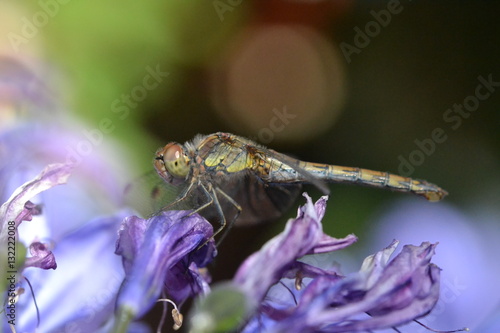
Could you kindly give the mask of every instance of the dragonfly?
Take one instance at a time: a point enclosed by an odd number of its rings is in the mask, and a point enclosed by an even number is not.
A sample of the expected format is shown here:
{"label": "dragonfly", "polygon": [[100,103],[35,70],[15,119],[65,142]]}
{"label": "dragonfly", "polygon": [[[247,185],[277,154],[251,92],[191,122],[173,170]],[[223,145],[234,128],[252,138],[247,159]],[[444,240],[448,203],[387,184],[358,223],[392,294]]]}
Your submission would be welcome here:
{"label": "dragonfly", "polygon": [[303,184],[312,184],[328,195],[329,190],[325,183],[350,183],[373,187],[384,188],[396,191],[412,193],[431,201],[438,201],[447,195],[446,191],[436,185],[423,180],[414,179],[393,174],[354,167],[349,167],[301,161],[263,146],[243,137],[223,132],[207,135],[197,135],[194,139],[183,144],[172,142],[157,150],[154,160],[154,165],[156,172],[170,188],[176,188],[175,199],[160,209],[161,211],[181,207],[193,207],[192,214],[198,212],[208,219],[218,219],[220,228],[214,233],[214,237],[226,227],[228,214],[233,211],[229,226],[233,224],[247,225],[278,219],[292,205],[299,194]]}

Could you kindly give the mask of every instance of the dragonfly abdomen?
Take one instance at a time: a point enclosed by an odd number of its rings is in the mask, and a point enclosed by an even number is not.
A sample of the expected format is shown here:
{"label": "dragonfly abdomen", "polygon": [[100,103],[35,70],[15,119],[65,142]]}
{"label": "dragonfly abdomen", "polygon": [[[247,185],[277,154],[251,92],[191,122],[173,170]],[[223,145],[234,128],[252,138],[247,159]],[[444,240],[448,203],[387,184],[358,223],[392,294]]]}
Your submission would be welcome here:
{"label": "dragonfly abdomen", "polygon": [[448,194],[447,192],[435,185],[422,180],[414,179],[384,172],[376,171],[354,167],[348,167],[315,163],[302,162],[301,167],[306,170],[314,176],[328,182],[354,183],[367,186],[374,187],[386,188],[397,191],[414,193],[414,194],[425,197],[428,201],[438,201]]}

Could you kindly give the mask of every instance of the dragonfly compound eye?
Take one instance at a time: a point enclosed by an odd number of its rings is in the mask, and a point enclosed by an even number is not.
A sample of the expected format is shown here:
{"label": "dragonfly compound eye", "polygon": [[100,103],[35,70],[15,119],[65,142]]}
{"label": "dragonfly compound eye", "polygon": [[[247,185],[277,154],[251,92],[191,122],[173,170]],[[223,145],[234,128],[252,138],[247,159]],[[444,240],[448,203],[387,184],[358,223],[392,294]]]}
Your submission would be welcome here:
{"label": "dragonfly compound eye", "polygon": [[189,172],[189,160],[185,154],[182,146],[176,143],[170,143],[158,152],[156,156],[162,156],[163,161],[165,169],[169,173],[173,176],[179,178],[185,178]]}

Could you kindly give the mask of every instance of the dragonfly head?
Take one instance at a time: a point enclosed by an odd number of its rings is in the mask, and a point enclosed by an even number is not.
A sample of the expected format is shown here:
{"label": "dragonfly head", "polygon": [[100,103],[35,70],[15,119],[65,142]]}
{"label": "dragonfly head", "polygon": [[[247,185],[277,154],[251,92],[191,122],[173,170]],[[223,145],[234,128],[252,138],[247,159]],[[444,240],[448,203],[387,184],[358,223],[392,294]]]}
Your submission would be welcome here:
{"label": "dragonfly head", "polygon": [[159,149],[156,153],[154,164],[155,168],[159,175],[169,183],[178,184],[183,182],[189,173],[190,167],[189,163],[190,161],[184,150],[183,146],[177,143],[169,143],[164,147]]}

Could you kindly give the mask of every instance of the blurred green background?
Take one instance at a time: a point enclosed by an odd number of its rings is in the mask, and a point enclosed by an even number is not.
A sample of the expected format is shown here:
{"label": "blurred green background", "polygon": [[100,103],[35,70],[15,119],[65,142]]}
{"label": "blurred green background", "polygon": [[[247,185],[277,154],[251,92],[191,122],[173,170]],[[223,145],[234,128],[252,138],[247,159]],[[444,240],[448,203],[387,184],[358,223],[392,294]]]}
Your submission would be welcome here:
{"label": "blurred green background", "polygon": [[[478,107],[458,124],[444,119],[448,109],[474,95],[481,76],[500,83],[500,27],[498,20],[499,2],[467,1],[454,2],[408,1],[261,1],[66,1],[49,0],[36,2],[3,1],[0,26],[4,33],[0,53],[19,59],[38,71],[40,79],[49,86],[59,108],[72,112],[83,121],[87,129],[96,129],[104,118],[110,119],[114,128],[103,139],[117,141],[128,153],[122,162],[134,166],[137,176],[150,169],[154,150],[170,141],[185,142],[198,133],[206,134],[225,131],[253,138],[271,148],[310,161],[361,167],[397,173],[401,170],[401,159],[417,158],[411,177],[426,179],[448,190],[447,202],[472,211],[477,207],[497,207],[500,200],[500,112],[500,87],[479,103]],[[340,237],[353,232],[361,239],[353,250],[367,254],[362,245],[372,227],[366,225],[371,218],[403,194],[345,185],[333,185],[325,226],[327,233]],[[232,231],[222,246],[216,266],[215,278],[230,278],[241,260],[284,227],[282,223]],[[415,140],[429,139],[436,128],[442,128],[447,137],[428,154],[419,154]],[[294,115],[279,126],[272,126],[272,119],[283,112]],[[36,26],[32,30],[20,16]],[[317,196],[321,193],[311,188],[309,192]]]}

